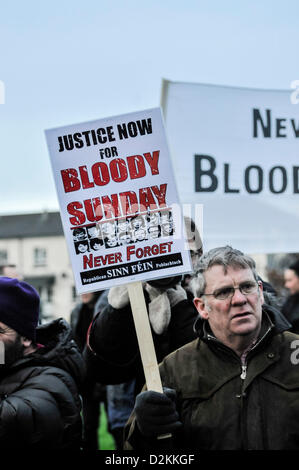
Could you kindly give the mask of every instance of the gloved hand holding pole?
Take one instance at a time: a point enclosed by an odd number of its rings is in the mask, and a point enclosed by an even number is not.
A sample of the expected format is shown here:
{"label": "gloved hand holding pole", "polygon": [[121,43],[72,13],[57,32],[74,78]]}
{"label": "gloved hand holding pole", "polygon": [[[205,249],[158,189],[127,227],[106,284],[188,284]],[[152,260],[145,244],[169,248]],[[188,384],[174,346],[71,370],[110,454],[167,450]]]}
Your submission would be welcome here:
{"label": "gloved hand holding pole", "polygon": [[[157,396],[162,397],[158,394],[163,394],[163,390],[156,356],[149,321],[141,282],[137,282],[128,284],[128,290],[135,326],[145,377],[148,391],[154,392],[158,392]],[[171,433],[163,434],[163,431],[162,434],[158,436],[158,439],[171,437]],[[166,396],[165,396],[167,403],[170,399]]]}

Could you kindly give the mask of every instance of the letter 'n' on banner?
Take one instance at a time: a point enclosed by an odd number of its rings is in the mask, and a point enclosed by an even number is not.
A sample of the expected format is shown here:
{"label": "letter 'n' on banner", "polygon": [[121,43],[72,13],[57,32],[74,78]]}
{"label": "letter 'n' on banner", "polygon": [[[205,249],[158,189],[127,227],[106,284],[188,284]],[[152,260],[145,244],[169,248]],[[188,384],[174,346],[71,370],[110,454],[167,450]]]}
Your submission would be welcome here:
{"label": "letter 'n' on banner", "polygon": [[[148,316],[143,290],[141,282],[127,284],[131,306],[140,353],[144,371],[146,381],[147,389],[163,393],[163,390],[158,365]],[[165,434],[158,437],[159,439],[171,437],[171,434]]]}

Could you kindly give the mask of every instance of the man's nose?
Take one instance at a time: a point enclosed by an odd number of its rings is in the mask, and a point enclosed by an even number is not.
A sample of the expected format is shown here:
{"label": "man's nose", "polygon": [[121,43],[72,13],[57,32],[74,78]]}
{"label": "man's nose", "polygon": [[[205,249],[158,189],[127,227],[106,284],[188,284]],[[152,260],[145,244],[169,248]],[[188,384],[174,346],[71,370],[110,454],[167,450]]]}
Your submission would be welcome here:
{"label": "man's nose", "polygon": [[239,286],[237,289],[236,287],[233,295],[231,299],[231,303],[236,304],[242,303],[246,303],[247,301],[247,297],[240,291]]}

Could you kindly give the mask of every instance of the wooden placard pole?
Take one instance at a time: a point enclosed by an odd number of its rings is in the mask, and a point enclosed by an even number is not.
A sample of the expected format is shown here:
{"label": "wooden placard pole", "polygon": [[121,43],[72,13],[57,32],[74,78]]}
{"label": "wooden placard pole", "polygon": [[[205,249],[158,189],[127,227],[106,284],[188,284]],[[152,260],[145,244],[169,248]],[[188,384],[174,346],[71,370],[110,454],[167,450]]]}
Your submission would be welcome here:
{"label": "wooden placard pole", "polygon": [[142,284],[141,282],[127,284],[135,326],[144,372],[146,381],[147,389],[163,393],[163,390],[160,376],[158,366],[152,335],[145,301]]}
{"label": "wooden placard pole", "polygon": [[[142,284],[141,282],[135,282],[127,285],[136,332],[142,362],[146,381],[147,389],[163,393],[162,385],[154,345],[149,320],[144,296]],[[158,439],[169,438],[172,434],[165,434],[158,436]]]}

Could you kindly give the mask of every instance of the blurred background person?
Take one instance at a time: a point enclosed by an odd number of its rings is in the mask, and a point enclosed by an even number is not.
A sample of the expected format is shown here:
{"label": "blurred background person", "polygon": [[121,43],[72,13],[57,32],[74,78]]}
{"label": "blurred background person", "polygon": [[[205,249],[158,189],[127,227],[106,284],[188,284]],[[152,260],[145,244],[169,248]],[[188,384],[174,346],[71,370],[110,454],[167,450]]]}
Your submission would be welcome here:
{"label": "blurred background person", "polygon": [[193,301],[194,295],[190,283],[193,277],[197,270],[200,257],[203,253],[203,245],[201,237],[198,229],[194,221],[189,216],[184,216],[186,235],[193,271],[193,273],[185,274],[182,281],[182,286],[186,291],[189,299]]}
{"label": "blurred background person", "polygon": [[0,276],[2,276],[10,278],[15,278],[19,280],[23,280],[23,276],[19,273],[15,264],[5,264],[0,266]]}
{"label": "blurred background person", "polygon": [[[97,450],[99,446],[98,439],[98,430],[100,419],[100,406],[101,402],[105,403],[106,399],[106,387],[99,383],[96,383],[92,376],[87,374],[82,393],[83,427],[83,450]],[[103,291],[99,292],[93,292],[81,294],[80,301],[71,312],[70,322],[74,339],[82,353],[86,343],[87,333],[89,326],[92,321],[94,312],[94,307],[96,303]]]}
{"label": "blurred background person", "polygon": [[286,300],[282,307],[282,312],[288,320],[292,325],[291,331],[299,334],[299,259],[297,261],[291,264],[288,269],[284,270],[284,283],[285,287],[289,290],[290,295]]}
{"label": "blurred background person", "polygon": [[84,380],[85,368],[82,356],[72,337],[70,326],[62,317],[38,327],[40,297],[34,287],[25,282],[12,278],[0,276],[0,340],[5,349],[4,360],[0,365],[0,448],[8,450],[79,450],[81,446],[81,402],[79,394]]}

